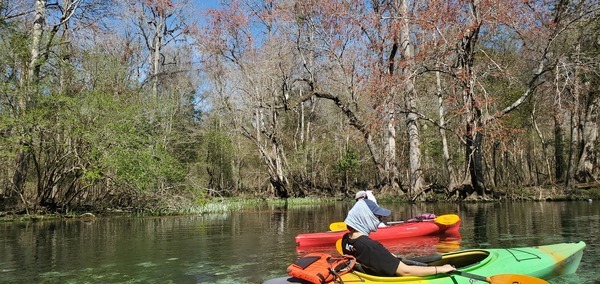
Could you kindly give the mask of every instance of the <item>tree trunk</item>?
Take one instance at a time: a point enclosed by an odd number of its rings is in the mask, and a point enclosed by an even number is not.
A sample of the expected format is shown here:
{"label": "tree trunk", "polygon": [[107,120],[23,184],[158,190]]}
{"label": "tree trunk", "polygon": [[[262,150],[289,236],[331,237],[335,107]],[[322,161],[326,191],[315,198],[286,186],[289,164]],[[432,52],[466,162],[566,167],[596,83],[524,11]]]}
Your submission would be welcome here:
{"label": "tree trunk", "polygon": [[586,103],[587,105],[585,114],[583,115],[584,119],[582,133],[582,143],[583,147],[575,176],[576,180],[583,183],[590,182],[598,180],[597,171],[597,159],[595,155],[596,143],[598,136],[598,108],[600,103],[600,99],[591,92],[587,97],[588,99]]}
{"label": "tree trunk", "polygon": [[465,135],[466,147],[465,158],[470,183],[479,196],[483,196],[486,190],[483,173],[483,160],[482,149],[483,133],[478,130],[482,127],[481,112],[479,108],[479,104],[474,97],[473,92],[474,80],[471,68],[473,63],[473,46],[477,40],[478,31],[474,31],[464,37],[462,44],[462,53],[460,57],[459,67],[466,79],[463,82],[463,102],[465,105],[465,111],[466,131]]}
{"label": "tree trunk", "polygon": [[162,47],[162,39],[164,35],[164,21],[163,17],[159,17],[158,22],[155,27],[155,30],[152,49],[153,52],[152,61],[153,72],[152,77],[153,77],[152,82],[152,91],[155,98],[158,99],[158,87],[160,67],[160,59]]}
{"label": "tree trunk", "polygon": [[571,189],[573,185],[573,181],[577,167],[579,159],[580,149],[579,143],[581,142],[580,135],[581,137],[580,128],[581,121],[580,112],[580,87],[579,77],[580,75],[578,66],[575,66],[573,73],[573,77],[575,81],[573,87],[573,103],[572,101],[573,109],[571,110],[570,127],[570,141],[569,156],[567,170],[567,176],[565,182],[565,186],[567,189]]}
{"label": "tree trunk", "polygon": [[[71,63],[72,50],[71,49],[72,45],[71,42],[71,32],[68,19],[66,19],[63,25],[64,29],[61,40],[61,52],[60,75],[60,94],[67,95],[70,88],[72,78]],[[72,4],[72,0],[65,0],[65,7],[69,8]]]}
{"label": "tree trunk", "polygon": [[[35,15],[32,30],[32,35],[31,56],[28,73],[28,82],[36,82],[39,80],[40,66],[40,49],[43,35],[43,31],[46,23],[46,0],[35,0]],[[25,102],[20,102],[21,106],[23,106]]]}
{"label": "tree trunk", "polygon": [[566,179],[565,172],[566,174],[564,156],[565,151],[564,138],[563,124],[564,116],[563,114],[561,89],[559,85],[560,75],[560,69],[558,63],[555,68],[555,80],[554,85],[555,89],[554,108],[553,123],[554,121],[554,155],[555,169],[554,173],[557,183],[561,183]]}
{"label": "tree trunk", "polygon": [[482,151],[483,133],[479,130],[483,126],[480,105],[473,93],[475,84],[475,80],[472,69],[474,64],[475,50],[478,39],[481,23],[478,13],[476,1],[470,1],[471,11],[470,25],[465,30],[458,44],[458,54],[456,66],[458,68],[457,72],[462,86],[462,92],[465,115],[466,129],[465,135],[466,147],[465,157],[466,166],[466,170],[468,174],[468,179],[474,190],[477,194],[481,196],[485,195],[486,189],[483,172],[483,158]]}
{"label": "tree trunk", "polygon": [[424,187],[424,181],[422,167],[421,163],[420,136],[418,124],[418,116],[416,112],[416,104],[417,96],[412,76],[415,68],[415,56],[414,49],[410,41],[410,27],[408,6],[406,0],[402,0],[400,6],[401,24],[400,38],[401,42],[402,54],[406,62],[406,66],[403,71],[404,79],[405,97],[406,119],[407,131],[409,143],[409,152],[410,178],[408,197],[413,197],[416,193],[421,192]]}
{"label": "tree trunk", "polygon": [[25,209],[28,214],[28,205],[24,199],[23,194],[27,178],[28,166],[29,168],[30,153],[25,150],[20,150],[14,162],[14,166],[15,170],[12,177],[12,181],[10,190],[7,195],[8,197],[6,201],[6,205],[11,205],[18,204],[18,200],[21,200]]}
{"label": "tree trunk", "polygon": [[289,190],[289,183],[285,171],[287,167],[287,161],[286,161],[282,146],[279,142],[275,142],[272,146],[274,154],[274,161],[275,167],[273,170],[275,174],[271,176],[271,183],[274,187],[278,197],[282,198],[286,198],[290,197]]}
{"label": "tree trunk", "polygon": [[[260,156],[264,159],[268,171],[270,184],[273,186],[275,196],[281,198],[290,198],[289,183],[287,176],[288,163],[279,137],[278,120],[278,115],[276,110],[272,110],[271,116],[269,119],[271,123],[268,128],[264,115],[265,108],[260,108],[254,111],[254,121],[257,121],[253,125],[255,132],[250,131],[242,126],[244,136],[245,136],[255,143],[259,151]],[[266,137],[262,138],[262,133],[269,133]]]}
{"label": "tree trunk", "polygon": [[275,196],[279,198],[286,198],[290,197],[289,187],[289,183],[284,169],[287,168],[287,161],[282,157],[283,153],[281,148],[282,146],[278,144],[273,144],[269,147],[264,145],[257,140],[256,137],[249,135],[249,132],[245,130],[244,135],[253,141],[259,149],[260,156],[264,159],[268,171],[270,184],[273,186]]}
{"label": "tree trunk", "polygon": [[572,188],[572,182],[574,178],[576,165],[578,160],[577,156],[578,150],[578,138],[579,134],[578,127],[578,112],[576,106],[576,110],[571,114],[570,123],[570,141],[568,158],[567,171],[567,175],[565,179],[565,187],[568,189]]}
{"label": "tree trunk", "polygon": [[467,123],[466,146],[466,154],[468,166],[468,171],[470,178],[470,182],[477,194],[481,196],[485,195],[486,189],[483,172],[483,159],[482,150],[483,134],[477,130],[480,121],[481,111],[472,105],[474,116],[474,122]]}
{"label": "tree trunk", "polygon": [[436,82],[438,102],[439,127],[439,131],[442,143],[442,150],[444,162],[445,169],[447,174],[448,184],[448,188],[453,189],[457,184],[457,179],[455,175],[452,165],[451,157],[449,153],[448,144],[445,129],[446,125],[445,116],[445,111],[443,101],[443,95],[441,83],[440,72],[436,72]]}
{"label": "tree trunk", "polygon": [[398,182],[399,180],[399,176],[397,167],[396,156],[396,133],[395,129],[396,123],[396,113],[393,101],[393,94],[386,106],[385,110],[386,114],[386,127],[385,136],[384,167],[386,175],[386,183],[391,186],[391,188],[395,193],[399,188]]}
{"label": "tree trunk", "polygon": [[[541,153],[544,170],[544,174],[547,178],[546,183],[553,183],[552,173],[550,160],[548,152],[548,144],[547,140],[543,134],[537,122],[536,113],[537,108],[535,105],[531,117],[533,126],[542,146]],[[537,181],[540,182],[541,178]]]}
{"label": "tree trunk", "polygon": [[565,148],[564,141],[564,132],[562,128],[562,122],[560,118],[562,115],[560,110],[556,110],[554,117],[554,151],[555,169],[554,173],[557,182],[561,182],[565,180],[565,170],[564,151],[565,153],[564,146]]}
{"label": "tree trunk", "polygon": [[[31,46],[30,53],[31,57],[28,66],[27,78],[23,81],[26,85],[23,92],[21,92],[17,103],[19,107],[17,112],[17,116],[23,115],[27,110],[30,99],[33,92],[33,85],[39,81],[40,67],[40,51],[44,28],[46,23],[46,0],[35,0],[35,15],[31,32]],[[28,147],[24,147],[30,142],[21,139],[20,143],[21,147],[18,151],[14,160],[14,172],[12,176],[11,193],[9,193],[9,199],[15,200],[18,195],[24,203],[23,196],[29,165],[30,155]],[[17,204],[17,202],[12,202],[8,204]],[[24,204],[27,211],[28,205]],[[22,131],[25,135],[26,130]]]}

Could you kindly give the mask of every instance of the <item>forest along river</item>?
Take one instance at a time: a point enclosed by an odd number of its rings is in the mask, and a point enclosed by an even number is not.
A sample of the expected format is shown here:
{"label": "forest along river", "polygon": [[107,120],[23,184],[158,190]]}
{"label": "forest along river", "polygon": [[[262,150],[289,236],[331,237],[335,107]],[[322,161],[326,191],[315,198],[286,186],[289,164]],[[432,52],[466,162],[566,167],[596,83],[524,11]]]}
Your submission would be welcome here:
{"label": "forest along river", "polygon": [[[285,209],[267,206],[241,212],[181,217],[150,217],[138,218],[122,217],[98,218],[91,220],[63,220],[20,223],[0,223],[0,283],[260,283],[271,278],[285,275],[285,268],[302,253],[296,251],[294,238],[298,233],[325,231],[331,222],[342,221],[353,202],[335,204],[302,206]],[[460,238],[448,241],[403,243],[401,239],[392,249],[395,253],[410,256],[472,248],[503,248],[583,241],[587,243],[578,273],[554,279],[550,283],[600,283],[600,274],[597,270],[600,262],[600,200],[591,202],[537,202],[466,204],[381,204],[393,211],[389,221],[406,219],[424,213],[457,213],[462,219]]]}

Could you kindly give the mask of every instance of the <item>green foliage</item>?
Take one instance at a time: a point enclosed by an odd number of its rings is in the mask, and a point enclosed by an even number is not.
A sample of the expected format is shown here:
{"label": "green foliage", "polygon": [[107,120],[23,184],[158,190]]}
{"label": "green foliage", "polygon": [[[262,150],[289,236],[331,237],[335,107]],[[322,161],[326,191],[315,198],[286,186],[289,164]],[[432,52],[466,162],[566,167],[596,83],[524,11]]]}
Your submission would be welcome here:
{"label": "green foliage", "polygon": [[346,152],[335,165],[334,170],[335,175],[345,180],[348,180],[353,177],[356,177],[359,171],[360,161],[357,153],[354,149],[348,148]]}
{"label": "green foliage", "polygon": [[443,154],[442,141],[438,139],[429,139],[425,141],[422,142],[426,142],[421,145],[421,150],[429,156],[433,160],[435,164],[441,164],[443,161]]}
{"label": "green foliage", "polygon": [[152,190],[164,188],[165,186],[175,184],[182,181],[185,175],[180,165],[164,151],[156,150],[152,149],[152,144],[148,148],[136,150],[135,147],[123,149],[119,148],[110,148],[107,158],[103,160],[104,166],[114,169],[117,178],[122,182],[138,190]]}
{"label": "green foliage", "polygon": [[81,112],[82,120],[92,122],[84,132],[94,147],[88,153],[93,168],[100,169],[118,182],[137,190],[154,190],[175,185],[183,181],[185,176],[184,167],[165,148],[161,141],[160,133],[154,129],[147,119],[143,110],[139,105],[131,104],[109,95],[97,93],[91,96],[86,96],[86,100],[82,104]]}
{"label": "green foliage", "polygon": [[82,177],[82,181],[84,185],[91,185],[95,183],[100,181],[102,179],[101,170],[97,168],[93,168],[91,169],[84,169]]}
{"label": "green foliage", "polygon": [[600,187],[595,187],[597,188],[590,189],[588,195],[590,200],[591,199],[593,200],[591,201],[596,201],[596,202],[600,201]]}
{"label": "green foliage", "polygon": [[[520,86],[513,83],[508,79],[503,76],[491,76],[484,80],[486,91],[495,95],[493,99],[490,99],[496,107],[498,109],[502,109],[508,106],[522,96],[525,90]],[[507,117],[503,118],[503,122],[504,126],[513,129],[520,129],[529,124],[529,120],[533,107],[532,101],[527,101],[514,111]]]}
{"label": "green foliage", "polygon": [[226,133],[218,129],[213,129],[206,134],[204,138],[206,145],[206,152],[207,170],[210,176],[209,187],[220,189],[231,189],[234,185],[232,164],[234,151],[232,142]]}
{"label": "green foliage", "polygon": [[[156,191],[178,186],[185,180],[185,170],[181,163],[170,154],[161,143],[161,136],[151,125],[145,115],[145,111],[138,105],[105,93],[93,92],[74,97],[57,95],[36,95],[36,105],[30,108],[19,122],[19,128],[27,131],[21,135],[29,138],[27,142],[36,161],[38,188],[52,189],[57,185],[61,188],[61,184],[67,185],[80,178],[83,185],[105,184],[107,178],[116,185],[116,190]],[[71,199],[66,187],[64,192],[59,192],[52,201],[61,204]]]}
{"label": "green foliage", "polygon": [[130,67],[126,65],[108,51],[98,48],[100,50],[87,50],[83,51],[83,57],[81,61],[81,67],[83,72],[87,74],[89,87],[94,91],[99,92],[103,92],[109,94],[132,94],[130,89],[132,86],[131,78],[133,72]]}
{"label": "green foliage", "polygon": [[[10,24],[7,24],[1,27],[0,36],[0,53],[3,57],[0,57],[0,68],[4,69],[8,68],[12,69],[10,73],[1,73],[0,76],[13,75],[11,76],[17,75],[14,73],[21,71],[12,68],[21,68],[20,64],[24,62],[28,62],[30,56],[29,51],[29,47],[30,43],[28,38],[28,34],[20,31]],[[3,78],[2,83],[10,82],[7,78]]]}

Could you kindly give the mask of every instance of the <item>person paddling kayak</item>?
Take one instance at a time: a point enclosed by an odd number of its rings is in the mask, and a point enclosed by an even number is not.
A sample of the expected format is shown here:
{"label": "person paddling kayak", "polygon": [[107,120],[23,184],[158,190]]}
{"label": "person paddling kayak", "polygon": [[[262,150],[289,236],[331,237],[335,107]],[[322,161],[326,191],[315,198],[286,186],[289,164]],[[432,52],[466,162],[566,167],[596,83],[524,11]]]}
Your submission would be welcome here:
{"label": "person paddling kayak", "polygon": [[384,276],[423,276],[432,275],[440,273],[447,273],[456,269],[452,265],[434,266],[422,266],[408,265],[404,263],[380,243],[370,238],[369,234],[376,231],[383,218],[389,216],[391,212],[390,210],[380,207],[372,201],[367,199],[362,199],[357,201],[348,214],[345,221],[350,232],[345,234],[342,238],[342,247],[343,253],[354,256],[366,272],[373,275]]}

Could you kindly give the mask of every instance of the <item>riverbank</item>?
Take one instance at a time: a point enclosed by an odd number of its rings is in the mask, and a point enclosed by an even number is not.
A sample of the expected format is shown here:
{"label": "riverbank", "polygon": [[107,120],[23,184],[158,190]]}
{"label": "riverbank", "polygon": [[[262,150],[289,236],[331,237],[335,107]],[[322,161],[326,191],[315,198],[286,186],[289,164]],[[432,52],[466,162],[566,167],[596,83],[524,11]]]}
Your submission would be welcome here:
{"label": "riverbank", "polygon": [[[17,213],[0,211],[0,222],[21,221],[36,221],[58,219],[91,219],[99,217],[116,216],[163,216],[196,215],[252,209],[266,204],[276,207],[298,206],[320,204],[331,202],[354,201],[351,197],[340,194],[335,197],[314,197],[279,199],[275,198],[251,198],[235,197],[225,198],[221,197],[191,200],[183,200],[179,195],[178,202],[166,201],[167,206],[157,208],[143,209],[121,208],[108,208],[86,211],[69,211],[64,214],[53,212],[37,213],[27,212]],[[518,201],[589,201],[600,200],[600,187],[582,187],[567,191],[554,187],[532,187],[516,189],[512,188],[497,189],[491,194],[483,196],[472,195],[462,200],[451,199],[443,192],[435,192],[424,202],[495,202]],[[380,194],[377,199],[383,203],[413,203],[407,198]]]}
{"label": "riverbank", "polygon": [[37,221],[59,219],[91,219],[99,217],[130,216],[167,216],[198,215],[227,212],[257,208],[266,204],[275,207],[299,206],[339,202],[340,198],[331,197],[327,198],[319,197],[296,198],[280,199],[272,198],[268,199],[262,198],[242,198],[236,197],[224,198],[221,197],[217,198],[199,200],[180,203],[178,207],[171,206],[167,208],[151,209],[143,210],[127,208],[113,209],[115,208],[108,208],[101,210],[95,210],[91,212],[75,211],[70,211],[65,214],[53,212],[43,213],[13,213],[4,211],[0,211],[0,222],[19,221]]}

